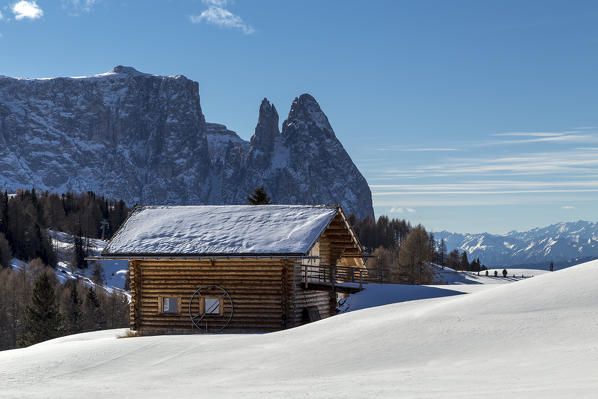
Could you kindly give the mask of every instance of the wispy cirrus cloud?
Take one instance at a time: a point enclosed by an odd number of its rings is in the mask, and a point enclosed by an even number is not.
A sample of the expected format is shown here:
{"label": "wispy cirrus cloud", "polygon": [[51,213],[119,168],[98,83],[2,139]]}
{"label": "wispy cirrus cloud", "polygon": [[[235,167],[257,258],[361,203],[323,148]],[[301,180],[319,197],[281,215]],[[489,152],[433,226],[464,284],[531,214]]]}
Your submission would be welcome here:
{"label": "wispy cirrus cloud", "polygon": [[190,19],[192,23],[202,23],[202,22],[227,28],[240,29],[244,34],[248,35],[254,33],[255,29],[251,26],[243,21],[243,19],[238,15],[234,14],[227,9],[228,4],[228,0],[203,0],[201,1],[209,7],[198,15],[191,15]]}
{"label": "wispy cirrus cloud", "polygon": [[523,192],[550,189],[559,189],[567,191],[575,191],[589,189],[593,191],[598,190],[598,180],[584,180],[574,181],[570,180],[556,181],[532,181],[528,180],[520,181],[510,181],[488,180],[472,181],[464,183],[400,184],[374,184],[369,186],[375,190],[397,190],[401,193],[409,193],[413,192],[422,193],[433,193],[444,192],[455,193],[488,192],[497,193],[519,191]]}
{"label": "wispy cirrus cloud", "polygon": [[402,214],[409,213],[411,214],[416,213],[415,209],[407,207],[392,207],[389,212],[389,213],[394,214]]}
{"label": "wispy cirrus cloud", "polygon": [[496,133],[492,135],[497,136],[518,137],[553,137],[562,136],[569,133],[573,133],[575,131],[566,131],[562,132],[510,132]]}
{"label": "wispy cirrus cloud", "polygon": [[[433,163],[411,164],[403,163],[403,167],[386,170],[376,184],[370,184],[375,205],[399,208],[462,206],[468,205],[475,206],[517,205],[541,203],[552,203],[561,207],[563,203],[573,206],[580,201],[595,201],[598,197],[598,147],[573,147],[556,151],[528,152],[504,156],[466,156],[437,159]],[[573,208],[561,208],[569,210]]]}
{"label": "wispy cirrus cloud", "polygon": [[418,147],[416,148],[410,148],[402,150],[402,151],[411,152],[440,152],[453,151],[457,151],[457,149],[456,148],[446,147]]}
{"label": "wispy cirrus cloud", "polygon": [[387,152],[391,151],[410,152],[446,152],[463,151],[487,147],[512,146],[518,145],[541,144],[582,144],[587,145],[598,144],[598,127],[588,126],[581,126],[570,130],[558,131],[521,131],[503,132],[491,134],[485,139],[476,141],[465,141],[453,143],[449,146],[424,146],[406,147],[403,145],[387,145],[375,148],[376,151],[380,151]]}
{"label": "wispy cirrus cloud", "polygon": [[[417,137],[409,136],[401,143],[371,146],[368,153],[364,153],[366,176],[369,181],[376,213],[409,219],[413,222],[451,230],[448,224],[463,223],[462,231],[509,229],[525,221],[539,225],[537,220],[556,221],[564,216],[573,217],[596,218],[592,206],[598,202],[598,128],[589,123],[575,128],[547,130],[501,130],[474,137],[463,137],[430,140],[427,136]],[[388,157],[381,151],[394,151],[394,156]],[[417,209],[418,213],[409,213],[406,209]],[[488,226],[472,227],[483,223]],[[371,158],[369,153],[379,156]]]}
{"label": "wispy cirrus cloud", "polygon": [[99,0],[61,0],[62,6],[70,15],[76,16],[82,13],[86,12],[90,12],[94,6]]}
{"label": "wispy cirrus cloud", "polygon": [[36,1],[27,1],[23,0],[16,3],[12,5],[11,9],[17,21],[25,19],[29,19],[34,20],[38,19],[42,17],[44,13],[42,9],[38,5]]}
{"label": "wispy cirrus cloud", "polygon": [[497,157],[484,157],[456,158],[429,165],[417,166],[412,168],[390,169],[385,170],[386,176],[392,176],[396,172],[398,177],[408,174],[414,176],[464,176],[487,175],[511,176],[538,175],[562,173],[573,173],[577,174],[598,173],[598,147],[586,147],[577,149],[549,152],[528,153],[517,155]]}
{"label": "wispy cirrus cloud", "polygon": [[590,131],[596,129],[589,126],[575,128],[571,130],[546,132],[542,131],[533,132],[523,131],[503,132],[494,134],[491,136],[501,138],[478,143],[474,145],[478,147],[483,146],[510,145],[538,143],[581,143],[585,144],[598,143],[598,134]]}

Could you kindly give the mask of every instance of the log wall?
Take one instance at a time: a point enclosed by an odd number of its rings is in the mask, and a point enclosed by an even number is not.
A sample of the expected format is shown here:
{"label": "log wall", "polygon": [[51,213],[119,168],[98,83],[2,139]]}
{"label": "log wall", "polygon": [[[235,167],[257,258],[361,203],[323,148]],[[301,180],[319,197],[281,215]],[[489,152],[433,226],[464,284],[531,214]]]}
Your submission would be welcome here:
{"label": "log wall", "polygon": [[291,262],[287,262],[287,266],[288,274],[293,276],[288,287],[288,301],[289,305],[287,309],[287,327],[293,327],[298,326],[308,322],[305,318],[305,309],[313,306],[317,307],[321,318],[325,318],[335,314],[336,304],[336,294],[332,292],[326,291],[304,290],[301,285],[302,280],[301,271],[302,271],[300,263]]}
{"label": "log wall", "polygon": [[[131,290],[131,328],[143,334],[176,333],[191,333],[198,328],[193,328],[189,315],[189,303],[193,294],[200,286],[217,285],[225,289],[232,297],[234,309],[232,319],[225,332],[256,332],[280,330],[286,327],[286,311],[288,307],[287,274],[284,261],[279,259],[224,259],[211,261],[157,260],[138,260],[130,262]],[[160,313],[159,298],[164,296],[181,297],[181,313],[175,314]],[[223,325],[225,319],[218,315],[206,315],[206,320],[210,329]],[[224,314],[230,311],[229,305],[225,302]]]}

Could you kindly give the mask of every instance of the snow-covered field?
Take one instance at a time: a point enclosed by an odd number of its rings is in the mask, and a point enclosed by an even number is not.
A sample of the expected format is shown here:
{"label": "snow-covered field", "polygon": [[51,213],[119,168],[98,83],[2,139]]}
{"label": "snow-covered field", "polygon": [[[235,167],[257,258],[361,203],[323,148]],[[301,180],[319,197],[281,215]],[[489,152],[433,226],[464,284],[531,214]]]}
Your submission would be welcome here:
{"label": "snow-covered field", "polygon": [[[432,264],[435,274],[435,280],[445,284],[501,284],[513,282],[540,275],[549,272],[545,270],[531,269],[524,269],[506,268],[507,272],[507,278],[503,277],[502,273],[503,269],[489,269],[486,277],[486,271],[476,272],[456,271],[450,268]],[[498,277],[494,277],[494,271],[498,273]]]}
{"label": "snow-covered field", "polygon": [[115,330],[64,337],[28,348],[0,352],[0,395],[11,397],[113,397],[141,398],[156,397],[239,397],[250,398],[277,397],[294,398],[348,397],[487,398],[594,398],[598,389],[598,260],[556,272],[458,295],[410,301],[350,312],[297,328],[270,334],[169,336],[116,339],[126,330]]}

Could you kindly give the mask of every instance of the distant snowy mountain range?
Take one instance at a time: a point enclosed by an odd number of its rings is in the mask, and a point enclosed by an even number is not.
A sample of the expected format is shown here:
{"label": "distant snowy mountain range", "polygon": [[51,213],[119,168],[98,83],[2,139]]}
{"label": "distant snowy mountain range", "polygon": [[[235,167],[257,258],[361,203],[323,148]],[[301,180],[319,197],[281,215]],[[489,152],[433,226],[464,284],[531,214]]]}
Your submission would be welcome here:
{"label": "distant snowy mountain range", "polygon": [[131,67],[117,66],[110,72],[98,75],[73,78],[23,79],[0,76],[0,189],[11,191],[33,187],[54,192],[74,191],[79,192],[91,191],[126,201],[129,205],[190,204],[245,204],[247,195],[262,184],[275,203],[290,204],[341,203],[346,211],[360,217],[373,216],[371,193],[367,183],[337,138],[325,114],[311,94],[303,94],[295,99],[280,130],[278,114],[273,104],[264,98],[259,109],[257,126],[250,141],[246,141],[223,125],[207,122],[201,109],[198,83],[183,76],[160,76],[140,72]]}
{"label": "distant snowy mountain range", "polygon": [[448,251],[455,248],[467,252],[470,259],[479,257],[486,266],[503,266],[526,265],[554,262],[557,266],[567,264],[575,263],[575,260],[598,258],[598,222],[594,223],[580,220],[576,222],[564,222],[523,232],[512,231],[504,235],[499,235],[486,233],[476,234],[468,234],[452,233],[445,231],[434,233],[436,240],[445,239]]}

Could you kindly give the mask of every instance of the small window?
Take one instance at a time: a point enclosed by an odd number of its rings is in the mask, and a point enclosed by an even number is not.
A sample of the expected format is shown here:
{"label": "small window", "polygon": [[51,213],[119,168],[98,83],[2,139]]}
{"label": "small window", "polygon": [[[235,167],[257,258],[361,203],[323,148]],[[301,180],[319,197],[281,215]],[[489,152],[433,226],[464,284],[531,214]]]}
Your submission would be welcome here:
{"label": "small window", "polygon": [[180,297],[160,297],[159,300],[160,309],[160,313],[176,314],[180,313],[180,308],[179,310],[180,302]]}
{"label": "small window", "polygon": [[222,300],[221,298],[209,297],[205,297],[204,300],[204,304],[205,314],[208,315],[221,315],[223,310],[222,307]]}

